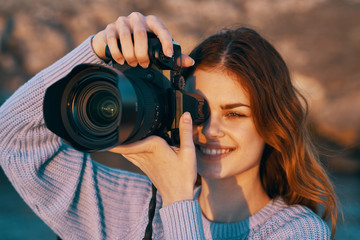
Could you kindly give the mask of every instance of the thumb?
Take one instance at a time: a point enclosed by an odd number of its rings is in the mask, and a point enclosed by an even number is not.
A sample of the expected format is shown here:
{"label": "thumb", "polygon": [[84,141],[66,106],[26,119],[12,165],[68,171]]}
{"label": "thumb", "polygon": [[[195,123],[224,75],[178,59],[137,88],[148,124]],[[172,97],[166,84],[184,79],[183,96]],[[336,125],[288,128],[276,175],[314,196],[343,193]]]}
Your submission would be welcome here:
{"label": "thumb", "polygon": [[182,151],[187,150],[191,150],[189,151],[194,152],[195,148],[193,141],[193,129],[192,120],[191,116],[189,112],[186,112],[181,116],[179,128],[180,140],[180,150]]}
{"label": "thumb", "polygon": [[197,172],[196,159],[195,146],[193,140],[193,128],[191,114],[187,112],[182,115],[180,122],[179,130],[180,136],[180,149],[178,153],[178,156],[183,168],[181,169],[184,179],[190,180],[193,187],[196,180]]}

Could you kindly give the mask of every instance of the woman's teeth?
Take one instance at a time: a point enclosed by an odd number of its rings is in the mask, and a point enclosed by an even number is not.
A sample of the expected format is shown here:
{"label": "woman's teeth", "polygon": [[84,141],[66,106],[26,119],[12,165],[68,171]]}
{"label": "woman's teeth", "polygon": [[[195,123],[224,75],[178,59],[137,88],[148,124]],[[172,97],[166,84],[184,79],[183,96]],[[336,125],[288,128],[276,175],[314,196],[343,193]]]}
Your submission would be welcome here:
{"label": "woman's teeth", "polygon": [[225,154],[231,151],[231,149],[221,149],[207,148],[199,146],[199,150],[204,154],[211,155],[218,155]]}

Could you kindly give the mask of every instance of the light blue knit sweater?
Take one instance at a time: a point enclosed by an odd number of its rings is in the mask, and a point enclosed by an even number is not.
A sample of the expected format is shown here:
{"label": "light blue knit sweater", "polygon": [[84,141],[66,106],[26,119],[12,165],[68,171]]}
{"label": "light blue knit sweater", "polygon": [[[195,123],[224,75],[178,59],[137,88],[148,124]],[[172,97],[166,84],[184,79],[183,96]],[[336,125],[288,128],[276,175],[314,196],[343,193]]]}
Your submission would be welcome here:
{"label": "light blue knit sweater", "polygon": [[[89,155],[77,151],[63,143],[60,138],[51,133],[44,124],[42,108],[42,102],[46,88],[64,76],[76,65],[82,63],[106,64],[95,55],[91,47],[91,37],[82,44],[56,63],[39,73],[18,90],[0,107],[0,156],[1,166],[20,195],[39,217],[57,234],[64,239],[142,239],[148,220],[148,207],[151,196],[151,181],[145,176],[107,167],[91,160]],[[178,202],[162,208],[161,197],[158,193],[153,224],[153,239],[328,239],[330,235],[328,226],[314,213],[304,206],[288,206],[279,198],[273,200],[259,212],[242,222],[222,224],[208,221],[201,213],[200,204],[195,200]],[[198,189],[196,195],[202,190]]]}

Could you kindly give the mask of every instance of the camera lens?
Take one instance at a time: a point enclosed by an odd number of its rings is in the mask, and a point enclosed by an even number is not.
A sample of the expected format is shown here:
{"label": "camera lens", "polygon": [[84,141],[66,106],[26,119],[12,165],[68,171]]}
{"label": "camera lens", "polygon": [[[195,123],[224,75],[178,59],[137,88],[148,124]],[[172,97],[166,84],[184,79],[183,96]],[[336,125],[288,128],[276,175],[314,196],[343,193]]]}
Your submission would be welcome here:
{"label": "camera lens", "polygon": [[[69,75],[63,78],[64,84],[61,96],[61,120],[64,127],[63,138],[76,148],[80,150],[90,151],[106,149],[126,141],[131,137],[133,132],[137,132],[138,127],[142,126],[143,108],[142,104],[138,102],[137,94],[131,81],[123,74],[116,70],[97,65],[82,64],[75,67]],[[55,86],[51,94],[56,94],[59,90]],[[54,124],[54,128],[58,128],[59,124]]]}
{"label": "camera lens", "polygon": [[121,109],[121,100],[117,89],[115,85],[105,79],[97,80],[99,79],[90,79],[93,81],[88,80],[79,85],[75,90],[71,101],[73,106],[69,109],[73,120],[79,132],[83,134],[83,136],[106,136],[116,131],[119,122]]}
{"label": "camera lens", "polygon": [[[47,91],[46,112],[47,123],[50,123],[51,128],[60,133],[59,135],[77,149],[84,151],[94,151],[107,149],[120,144],[133,142],[153,134],[162,136],[172,123],[172,114],[168,105],[169,95],[167,90],[170,86],[168,79],[160,72],[154,69],[130,68],[123,72],[110,68],[97,65],[82,64],[77,66],[65,77]],[[50,112],[58,103],[60,107],[59,110],[53,111],[57,114],[50,114]],[[154,76],[153,80],[148,78],[149,74]]]}
{"label": "camera lens", "polygon": [[87,113],[88,117],[89,115],[89,120],[100,126],[106,126],[116,120],[119,114],[119,103],[116,98],[112,93],[107,91],[102,90],[100,91],[95,93],[90,97],[86,107]]}

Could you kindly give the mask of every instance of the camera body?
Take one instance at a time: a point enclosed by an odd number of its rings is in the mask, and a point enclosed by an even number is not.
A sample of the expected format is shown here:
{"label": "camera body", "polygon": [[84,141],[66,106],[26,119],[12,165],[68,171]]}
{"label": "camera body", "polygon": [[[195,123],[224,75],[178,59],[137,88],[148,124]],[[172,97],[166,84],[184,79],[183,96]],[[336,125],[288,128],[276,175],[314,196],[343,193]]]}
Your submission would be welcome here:
{"label": "camera body", "polygon": [[[183,89],[184,81],[181,75],[181,65],[177,63],[181,56],[181,46],[173,41],[174,51],[173,57],[168,57],[163,54],[161,44],[158,38],[152,34],[148,34],[150,66],[145,69],[139,66],[131,68],[128,64],[120,65],[111,60],[111,66],[107,66],[92,64],[81,64],[74,67],[69,74],[52,85],[46,90],[43,107],[44,119],[47,127],[75,149],[85,152],[103,151],[121,144],[131,143],[152,135],[158,135],[165,139],[172,145],[179,145],[179,120],[182,114],[187,111],[191,113],[194,124],[202,124],[210,115],[207,101],[199,95],[187,93]],[[170,70],[170,80],[163,74],[164,70]],[[111,59],[111,55],[107,46],[106,55]]]}

